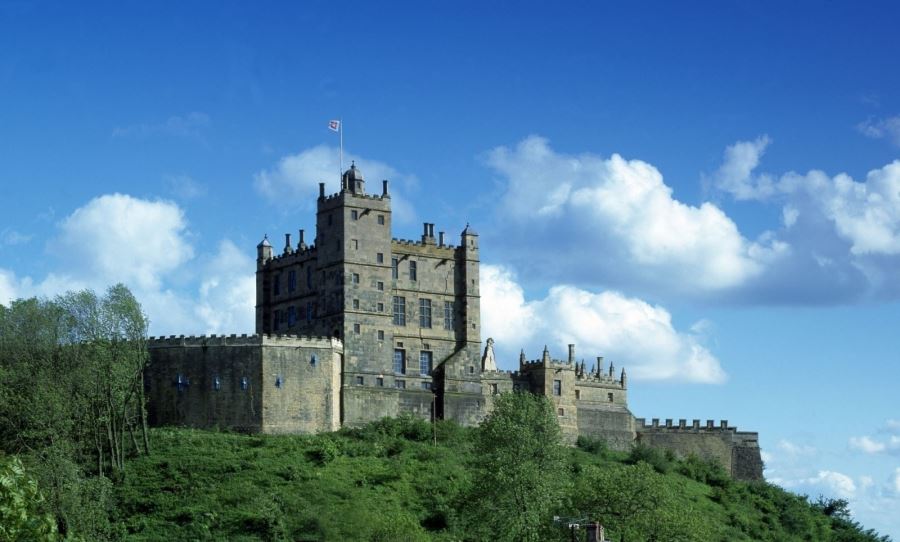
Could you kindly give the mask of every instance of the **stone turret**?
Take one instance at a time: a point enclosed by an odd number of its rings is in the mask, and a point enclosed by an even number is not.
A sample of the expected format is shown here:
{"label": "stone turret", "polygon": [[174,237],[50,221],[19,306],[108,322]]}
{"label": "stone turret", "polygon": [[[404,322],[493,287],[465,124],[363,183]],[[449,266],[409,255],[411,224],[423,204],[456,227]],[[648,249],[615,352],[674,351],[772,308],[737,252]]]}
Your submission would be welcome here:
{"label": "stone turret", "polygon": [[266,235],[265,235],[263,240],[257,245],[258,257],[257,262],[259,266],[266,261],[272,259],[272,247]]}
{"label": "stone turret", "polygon": [[365,194],[365,182],[362,172],[355,165],[355,160],[349,169],[345,171],[342,177],[342,190],[348,191],[354,194],[360,195]]}

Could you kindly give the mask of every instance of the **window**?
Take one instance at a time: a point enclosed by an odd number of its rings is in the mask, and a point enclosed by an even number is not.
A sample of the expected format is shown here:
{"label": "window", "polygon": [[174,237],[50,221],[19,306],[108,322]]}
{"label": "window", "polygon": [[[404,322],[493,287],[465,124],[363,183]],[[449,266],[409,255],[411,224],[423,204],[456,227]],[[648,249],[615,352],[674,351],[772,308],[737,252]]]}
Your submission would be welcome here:
{"label": "window", "polygon": [[275,387],[280,389],[282,387],[283,381],[281,375],[276,375],[275,383]]}
{"label": "window", "polygon": [[396,374],[405,374],[405,350],[399,349],[394,349],[393,366],[393,372]]}
{"label": "window", "polygon": [[399,296],[393,296],[393,325],[405,326],[406,324],[405,301],[405,297]]}
{"label": "window", "polygon": [[470,365],[468,368],[469,375],[470,374],[474,374],[474,366]]}
{"label": "window", "polygon": [[491,394],[493,395],[497,395],[499,394],[498,385],[499,384],[493,383],[491,385],[490,383]]}
{"label": "window", "polygon": [[296,307],[291,305],[288,309],[288,327],[293,327],[296,323],[297,318],[296,317]]}
{"label": "window", "polygon": [[249,386],[249,382],[247,377],[242,377],[240,385],[241,390],[247,390]]}
{"label": "window", "polygon": [[576,389],[575,392],[575,396],[576,400],[579,400],[581,397],[581,391]]}
{"label": "window", "polygon": [[432,322],[431,299],[420,299],[419,308],[419,313],[420,327],[427,328],[432,328]]}
{"label": "window", "polygon": [[383,291],[384,289],[384,282],[380,281],[378,281],[377,284],[377,290],[379,291]]}
{"label": "window", "polygon": [[354,250],[358,250],[359,246],[359,243],[357,239],[352,239],[352,246]]}
{"label": "window", "polygon": [[355,334],[360,334],[360,325],[359,323],[355,323],[354,325],[353,323],[353,330]]}
{"label": "window", "polygon": [[[382,313],[380,312],[384,312],[384,305],[382,302],[378,302],[377,305],[377,312]],[[383,283],[379,283],[380,286],[383,287]]]}
{"label": "window", "polygon": [[377,338],[379,341],[383,341],[384,339],[384,331],[382,330],[378,330],[377,333]]}
{"label": "window", "polygon": [[614,394],[612,393],[608,393],[608,402],[612,403],[613,401],[614,403]]}
{"label": "window", "polygon": [[427,381],[422,381],[421,384],[422,389],[427,390],[431,390],[432,388],[432,383]]}
{"label": "window", "polygon": [[317,363],[318,359],[316,354],[312,354],[310,358],[310,365],[314,367],[318,364]]}
{"label": "window", "polygon": [[221,387],[221,381],[218,375],[213,378],[212,389],[215,391],[220,391]]}
{"label": "window", "polygon": [[280,279],[281,275],[277,273],[274,277],[273,282],[273,295],[276,296],[280,295]]}
{"label": "window", "polygon": [[411,281],[416,281],[417,279],[417,262],[413,261],[409,261],[409,277]]}
{"label": "window", "polygon": [[395,388],[400,389],[405,389],[406,387],[406,381],[404,380],[395,380],[394,384]]}
{"label": "window", "polygon": [[311,321],[313,314],[313,306],[311,302],[307,302],[306,307],[306,318],[307,322]]}
{"label": "window", "polygon": [[358,211],[356,210],[351,210],[351,220],[358,220]]}
{"label": "window", "polygon": [[327,222],[329,226],[332,225],[333,225],[333,216],[334,215],[330,214],[327,217]]}
{"label": "window", "polygon": [[179,391],[183,391],[188,387],[189,383],[188,379],[179,373],[176,377],[176,386]]}
{"label": "window", "polygon": [[557,413],[558,417],[562,417],[565,415],[564,410],[563,408],[558,408]]}
{"label": "window", "polygon": [[377,253],[376,256],[376,262],[379,264],[383,264],[384,260],[384,256],[383,253]]}
{"label": "window", "polygon": [[397,257],[393,257],[392,260],[392,279],[397,281],[398,277],[398,272],[399,260]]}
{"label": "window", "polygon": [[353,273],[352,276],[352,283],[355,284],[359,284],[360,279],[360,275],[357,273]]}
{"label": "window", "polygon": [[384,378],[382,377],[377,377],[376,380],[376,385],[379,387],[383,387],[384,385]]}
{"label": "window", "polygon": [[357,299],[353,299],[352,303],[353,309],[359,309],[359,300]]}
{"label": "window", "polygon": [[553,383],[553,395],[556,396],[561,396],[561,380],[554,380]]}
{"label": "window", "polygon": [[444,301],[444,330],[452,330],[454,327],[454,303],[451,301]]}
{"label": "window", "polygon": [[281,316],[281,311],[279,310],[275,310],[273,316],[273,329],[278,332]]}
{"label": "window", "polygon": [[420,351],[420,374],[424,376],[431,374],[432,368],[433,353],[429,351]]}
{"label": "window", "polygon": [[385,216],[383,215],[378,215],[377,221],[379,225],[384,225],[385,223]]}
{"label": "window", "polygon": [[291,269],[288,273],[288,291],[291,292],[295,291],[296,287],[296,271]]}
{"label": "window", "polygon": [[360,386],[364,385],[364,377],[362,376],[357,376],[355,380],[356,380],[356,385],[360,385]]}

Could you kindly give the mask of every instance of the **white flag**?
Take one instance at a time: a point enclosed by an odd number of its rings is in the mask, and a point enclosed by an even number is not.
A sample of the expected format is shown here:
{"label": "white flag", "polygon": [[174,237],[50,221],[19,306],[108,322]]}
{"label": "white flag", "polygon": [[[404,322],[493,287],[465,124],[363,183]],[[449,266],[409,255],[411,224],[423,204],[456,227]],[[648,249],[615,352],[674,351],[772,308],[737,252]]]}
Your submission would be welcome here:
{"label": "white flag", "polygon": [[338,132],[340,131],[340,121],[338,120],[331,120],[328,125],[329,129],[333,131]]}

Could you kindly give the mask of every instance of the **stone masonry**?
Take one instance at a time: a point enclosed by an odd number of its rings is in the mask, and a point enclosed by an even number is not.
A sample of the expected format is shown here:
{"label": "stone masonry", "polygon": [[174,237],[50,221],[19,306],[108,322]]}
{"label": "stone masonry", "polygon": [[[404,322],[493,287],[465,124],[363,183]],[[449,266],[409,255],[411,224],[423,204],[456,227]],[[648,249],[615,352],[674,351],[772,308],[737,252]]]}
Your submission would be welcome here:
{"label": "stone masonry", "polygon": [[342,176],[340,193],[326,196],[324,183],[320,183],[314,243],[308,244],[303,229],[295,246],[287,233],[283,250],[277,254],[267,236],[257,247],[256,335],[150,338],[151,365],[146,378],[150,420],[155,425],[173,424],[267,433],[302,433],[326,431],[401,414],[454,420],[464,425],[477,425],[491,409],[495,394],[520,390],[545,395],[552,400],[565,440],[571,444],[581,435],[604,439],[612,449],[627,450],[637,442],[716,460],[738,479],[762,479],[762,469],[756,433],[739,432],[725,422],[718,426],[680,423],[676,426],[634,418],[627,406],[627,375],[599,358],[589,371],[584,361],[577,361],[573,344],[565,360],[553,359],[546,346],[540,359],[528,361],[522,352],[517,371],[497,370],[490,338],[482,354],[480,311],[478,234],[468,225],[460,235],[458,245],[448,244],[444,231],[435,235],[434,224],[424,223],[421,240],[399,240],[391,237],[391,202],[388,181],[383,181],[380,195],[367,195],[362,172],[353,164]]}

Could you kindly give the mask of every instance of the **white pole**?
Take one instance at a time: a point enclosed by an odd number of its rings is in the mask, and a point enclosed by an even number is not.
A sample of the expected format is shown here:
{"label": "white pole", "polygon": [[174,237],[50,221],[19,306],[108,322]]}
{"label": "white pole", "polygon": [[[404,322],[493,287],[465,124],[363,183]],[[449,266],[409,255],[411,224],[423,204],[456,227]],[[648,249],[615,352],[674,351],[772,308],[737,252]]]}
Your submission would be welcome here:
{"label": "white pole", "polygon": [[340,166],[339,179],[342,180],[343,172],[343,122],[341,117],[339,120],[339,126],[340,148]]}

